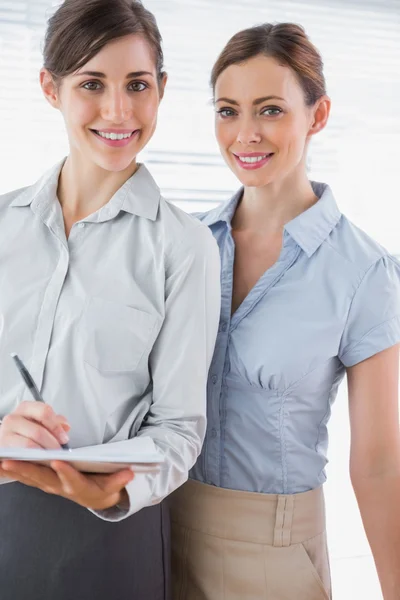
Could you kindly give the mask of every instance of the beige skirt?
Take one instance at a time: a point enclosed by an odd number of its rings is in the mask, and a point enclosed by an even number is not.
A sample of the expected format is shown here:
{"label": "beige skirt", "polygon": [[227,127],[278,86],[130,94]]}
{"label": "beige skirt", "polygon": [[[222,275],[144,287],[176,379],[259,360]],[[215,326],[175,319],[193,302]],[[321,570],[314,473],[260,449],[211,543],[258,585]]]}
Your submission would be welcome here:
{"label": "beige skirt", "polygon": [[173,600],[329,600],[331,596],[331,586],[325,527],[325,508],[322,488],[294,495],[275,495],[227,490],[193,481],[189,481],[170,496],[172,535],[172,566]]}

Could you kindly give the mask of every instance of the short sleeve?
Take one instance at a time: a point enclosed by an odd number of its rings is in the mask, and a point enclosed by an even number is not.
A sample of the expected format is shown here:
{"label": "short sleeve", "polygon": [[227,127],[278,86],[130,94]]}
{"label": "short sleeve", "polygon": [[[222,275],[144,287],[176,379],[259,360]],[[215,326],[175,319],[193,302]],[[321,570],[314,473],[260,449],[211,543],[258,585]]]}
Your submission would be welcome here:
{"label": "short sleeve", "polygon": [[400,263],[393,257],[388,255],[383,257],[371,266],[364,276],[353,298],[342,337],[338,356],[345,367],[350,367],[400,342]]}

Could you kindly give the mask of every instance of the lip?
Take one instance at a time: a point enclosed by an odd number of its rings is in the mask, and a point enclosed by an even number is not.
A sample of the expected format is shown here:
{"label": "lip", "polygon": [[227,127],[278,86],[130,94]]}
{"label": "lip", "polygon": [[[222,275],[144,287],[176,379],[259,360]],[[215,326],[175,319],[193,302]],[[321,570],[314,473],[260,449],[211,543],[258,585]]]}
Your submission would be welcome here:
{"label": "lip", "polygon": [[[233,153],[234,158],[236,162],[240,167],[241,169],[248,170],[256,170],[261,168],[267,164],[273,157],[275,153],[268,153],[256,152],[254,153]],[[241,161],[239,157],[243,157],[248,158],[248,157],[255,158],[262,157],[265,156],[265,158],[255,163],[245,163]]]}
{"label": "lip", "polygon": [[[102,129],[98,130],[90,129],[95,138],[106,145],[110,147],[117,148],[121,148],[129,145],[132,141],[136,140],[140,130],[131,130],[121,129]],[[102,133],[131,134],[131,137],[125,139],[119,140],[112,140],[104,138],[98,135],[95,131],[99,131]]]}
{"label": "lip", "polygon": [[132,131],[137,131],[135,130],[130,129],[126,129],[110,128],[111,129],[105,128],[97,129],[95,128],[91,128],[92,131],[99,131],[102,133],[108,133],[125,134],[132,133]]}
{"label": "lip", "polygon": [[236,152],[232,154],[236,155],[234,156],[245,157],[257,157],[264,156],[268,154],[273,154],[269,152],[258,152],[244,153]]}

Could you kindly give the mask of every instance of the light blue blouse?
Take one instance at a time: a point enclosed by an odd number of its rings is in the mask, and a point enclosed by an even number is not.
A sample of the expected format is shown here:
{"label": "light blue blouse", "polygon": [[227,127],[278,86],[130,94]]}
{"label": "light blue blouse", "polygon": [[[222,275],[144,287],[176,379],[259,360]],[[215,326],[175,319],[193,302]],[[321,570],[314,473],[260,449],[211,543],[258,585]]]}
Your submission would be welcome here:
{"label": "light blue blouse", "polygon": [[[234,255],[235,248],[231,230],[231,220],[242,194],[242,189],[226,204],[200,216],[201,220],[209,226],[220,248],[221,260],[222,307],[217,341],[208,381],[208,428],[202,453],[190,476],[202,482],[226,488],[266,493],[292,494],[313,489],[324,482],[328,442],[327,425],[338,387],[344,376],[345,369],[395,344],[400,342],[400,263],[383,248],[341,214],[329,187],[319,183],[312,184],[319,202],[285,225],[282,251],[277,262],[267,270],[232,316],[231,307]],[[376,398],[377,402],[385,402],[385,398]]]}

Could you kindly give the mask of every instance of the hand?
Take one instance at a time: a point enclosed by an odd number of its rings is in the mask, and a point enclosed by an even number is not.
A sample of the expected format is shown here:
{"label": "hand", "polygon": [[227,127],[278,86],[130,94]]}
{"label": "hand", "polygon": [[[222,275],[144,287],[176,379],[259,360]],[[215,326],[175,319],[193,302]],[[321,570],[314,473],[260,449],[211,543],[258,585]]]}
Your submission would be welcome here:
{"label": "hand", "polygon": [[85,475],[79,472],[69,464],[62,461],[55,461],[51,462],[51,468],[28,462],[5,460],[0,463],[0,477],[7,477],[27,485],[38,488],[47,493],[58,495],[73,501],[82,506],[94,510],[103,510],[120,503],[126,498],[125,486],[133,479],[134,475],[130,469],[126,469],[113,474],[105,474]]}
{"label": "hand", "polygon": [[60,449],[61,445],[67,443],[69,439],[67,433],[70,427],[65,417],[56,414],[50,405],[39,402],[32,402],[20,403],[15,411],[4,417],[0,426],[0,447],[21,448]]}

